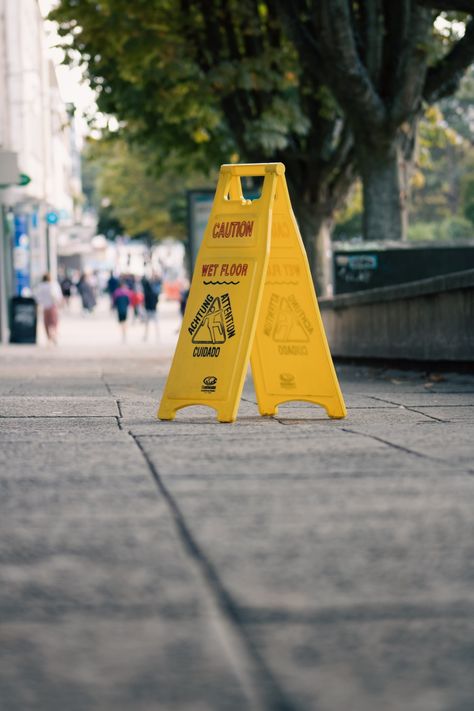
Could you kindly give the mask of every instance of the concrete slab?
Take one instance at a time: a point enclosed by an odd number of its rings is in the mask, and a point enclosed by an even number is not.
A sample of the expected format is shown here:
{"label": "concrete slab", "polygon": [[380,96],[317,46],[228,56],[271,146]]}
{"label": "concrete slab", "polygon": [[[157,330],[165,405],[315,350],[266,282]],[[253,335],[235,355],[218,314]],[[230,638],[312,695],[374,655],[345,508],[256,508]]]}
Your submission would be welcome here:
{"label": "concrete slab", "polygon": [[[346,418],[339,420],[334,420],[334,424],[338,424],[342,427],[349,426],[356,426],[360,424],[383,424],[386,428],[394,424],[399,424],[403,425],[413,423],[424,422],[428,417],[420,410],[417,412],[411,411],[401,404],[400,406],[381,408],[374,407],[368,408],[359,407],[355,408],[348,407],[348,413]],[[284,423],[298,423],[304,425],[312,421],[316,423],[327,416],[323,408],[316,406],[311,408],[305,407],[301,407],[288,403],[284,406],[279,406],[277,418]]]}
{"label": "concrete slab", "polygon": [[282,619],[274,624],[249,625],[249,634],[260,651],[268,660],[273,673],[281,679],[297,708],[307,711],[338,711],[344,709],[355,711],[398,711],[405,709],[412,711],[470,711],[474,694],[474,680],[471,672],[474,659],[473,636],[472,608],[463,610],[458,607],[420,609],[400,607],[384,611],[384,606],[372,605],[367,615],[360,609],[321,612],[313,618],[309,615],[299,623]]}
{"label": "concrete slab", "polygon": [[11,441],[16,441],[20,443],[26,441],[36,441],[45,443],[48,447],[53,447],[55,442],[62,441],[69,441],[73,442],[83,440],[100,442],[104,443],[123,439],[123,435],[118,427],[117,418],[101,416],[93,417],[86,416],[72,417],[62,416],[38,417],[0,418],[0,442]]}
{"label": "concrete slab", "polygon": [[117,417],[118,413],[116,402],[108,394],[102,397],[78,396],[36,396],[26,395],[22,397],[14,396],[3,396],[0,406],[0,418],[39,417],[108,417]]}
{"label": "concrete slab", "polygon": [[115,423],[114,437],[94,441],[93,427],[86,430],[87,439],[55,438],[56,430],[54,424],[50,424],[50,442],[40,439],[16,440],[2,441],[0,448],[0,485],[7,487],[24,486],[26,490],[30,487],[52,487],[60,485],[63,491],[87,488],[93,491],[101,487],[111,487],[118,489],[143,481],[144,472],[142,457],[130,443],[128,436],[119,430]]}
{"label": "concrete slab", "polygon": [[406,407],[436,407],[453,406],[457,407],[462,406],[474,406],[474,393],[466,392],[439,392],[427,391],[415,393],[409,392],[402,395],[394,393],[390,396],[386,395],[378,396],[372,396],[373,404],[377,404],[380,406],[392,404],[393,405],[403,405]]}
{"label": "concrete slab", "polygon": [[89,374],[81,378],[76,377],[71,373],[68,377],[57,375],[53,375],[46,377],[19,379],[9,383],[10,386],[6,395],[16,396],[43,397],[65,397],[69,398],[74,397],[108,397],[109,393],[103,380],[97,375],[93,375]]}
{"label": "concrete slab", "polygon": [[165,711],[181,710],[199,711],[252,708],[225,656],[218,638],[212,633],[213,623],[208,617],[195,614],[181,624],[175,619],[157,615],[133,618],[123,617],[120,613],[95,616],[71,613],[54,622],[30,624],[15,623],[2,625],[2,644],[0,650],[0,689],[3,711],[17,711],[21,709],[67,709],[71,711]]}
{"label": "concrete slab", "polygon": [[[310,421],[306,424],[281,424],[272,419],[271,427],[263,422],[260,427],[212,424],[198,425],[187,423],[176,429],[179,440],[165,435],[172,430],[169,424],[149,434],[154,429],[145,425],[132,425],[130,430],[136,434],[154,463],[159,473],[181,476],[238,475],[244,477],[255,475],[285,475],[291,478],[295,475],[330,476],[363,476],[370,474],[382,477],[403,476],[404,467],[422,474],[433,469],[437,464],[447,471],[451,471],[451,463],[447,460],[436,462],[425,460],[422,454],[405,452],[383,440],[366,435],[359,425],[360,434],[330,420]],[[382,434],[387,438],[387,431],[384,427]],[[405,441],[401,434],[398,439]]]}
{"label": "concrete slab", "polygon": [[472,599],[474,522],[472,514],[473,479],[462,475],[448,477],[445,472],[423,474],[421,470],[411,473],[404,461],[405,477],[380,478],[376,476],[333,478],[329,475],[290,479],[291,485],[285,479],[247,478],[243,487],[241,478],[180,479],[171,475],[163,475],[163,482],[172,494],[196,540],[216,567],[225,585],[240,603],[249,606],[312,609],[321,605],[390,602],[441,602]]}
{"label": "concrete slab", "polygon": [[347,426],[346,430],[358,438],[362,434],[368,439],[375,441],[387,443],[387,446],[393,446],[400,449],[400,451],[407,450],[424,460],[427,470],[435,464],[443,463],[455,469],[459,469],[468,473],[473,473],[473,442],[470,428],[461,424],[438,422],[434,421],[419,422],[415,426],[393,425],[388,429],[381,424],[368,426],[360,423],[357,427]]}
{"label": "concrete slab", "polygon": [[436,418],[444,422],[474,424],[474,406],[471,406],[466,407],[462,406],[420,407],[417,408],[418,412],[428,415],[429,417]]}

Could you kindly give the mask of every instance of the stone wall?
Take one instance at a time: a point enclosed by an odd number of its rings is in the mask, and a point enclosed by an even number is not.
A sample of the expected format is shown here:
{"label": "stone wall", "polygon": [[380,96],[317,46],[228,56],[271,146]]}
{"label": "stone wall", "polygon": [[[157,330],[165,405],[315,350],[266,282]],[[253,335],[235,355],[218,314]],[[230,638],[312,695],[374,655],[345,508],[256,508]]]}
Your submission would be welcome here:
{"label": "stone wall", "polygon": [[333,356],[438,361],[474,361],[474,269],[404,284],[361,292],[320,299],[319,303],[331,351]]}

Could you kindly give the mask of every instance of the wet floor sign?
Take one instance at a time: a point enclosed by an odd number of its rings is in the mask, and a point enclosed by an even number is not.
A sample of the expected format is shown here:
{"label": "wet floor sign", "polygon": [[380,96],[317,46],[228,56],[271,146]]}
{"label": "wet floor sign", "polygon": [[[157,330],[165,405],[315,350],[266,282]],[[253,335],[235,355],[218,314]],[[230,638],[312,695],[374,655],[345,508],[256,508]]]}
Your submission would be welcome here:
{"label": "wet floor sign", "polygon": [[[197,260],[178,343],[158,414],[159,419],[172,420],[179,409],[193,405],[206,405],[215,408],[219,422],[235,421],[250,358],[259,411],[263,415],[277,414],[277,404],[294,400],[308,401],[323,406],[331,418],[343,418],[346,411],[328,347],[305,252],[291,205],[282,164],[222,165],[212,210]],[[263,176],[262,192],[258,199],[248,200],[243,197],[241,179],[245,176]]]}

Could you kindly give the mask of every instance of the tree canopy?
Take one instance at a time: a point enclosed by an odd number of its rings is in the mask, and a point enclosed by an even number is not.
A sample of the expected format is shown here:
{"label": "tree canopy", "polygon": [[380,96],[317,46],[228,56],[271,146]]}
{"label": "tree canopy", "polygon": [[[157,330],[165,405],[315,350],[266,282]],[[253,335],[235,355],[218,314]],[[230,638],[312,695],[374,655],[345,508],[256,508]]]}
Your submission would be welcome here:
{"label": "tree canopy", "polygon": [[162,167],[163,171],[157,174],[152,158],[143,146],[128,143],[116,135],[98,140],[88,138],[83,155],[83,174],[86,179],[86,188],[89,202],[97,211],[99,218],[98,230],[112,238],[125,233],[132,237],[139,237],[149,242],[155,241],[168,236],[185,237],[186,214],[185,187],[195,186],[200,177],[192,173],[184,177],[177,183],[178,168],[175,164],[173,155],[168,156]]}
{"label": "tree canopy", "polygon": [[441,25],[435,23],[441,9],[474,13],[474,3],[463,0],[406,0],[400,3],[366,0],[351,2],[347,0],[295,0],[291,10],[283,0],[279,4],[302,61],[326,82],[345,115],[353,136],[357,167],[362,179],[364,202],[364,235],[370,239],[398,239],[403,236],[403,212],[408,191],[408,180],[402,169],[406,160],[412,158],[417,123],[425,105],[454,92],[463,74],[474,59],[474,18],[470,18],[460,36],[446,36]]}
{"label": "tree canopy", "polygon": [[[286,164],[289,186],[308,250],[311,254],[315,235],[345,197],[357,169],[364,185],[365,231],[367,238],[398,238],[403,234],[402,211],[407,186],[400,179],[400,166],[412,157],[418,119],[427,103],[453,92],[461,75],[474,59],[473,0],[405,0],[399,4],[384,0],[261,0],[116,0],[62,0],[50,16],[59,23],[72,62],[79,55],[93,87],[98,91],[98,109],[117,116],[129,137],[152,150],[158,161],[173,149],[188,165],[203,172],[229,160],[255,161],[280,160]],[[441,17],[463,21],[464,34],[447,36],[438,25]]]}
{"label": "tree canopy", "polygon": [[50,17],[58,21],[72,61],[84,61],[91,84],[98,92],[98,106],[101,111],[116,115],[125,125],[124,131],[131,140],[147,146],[159,163],[171,151],[182,157],[184,169],[195,169],[207,173],[223,162],[279,160],[285,163],[291,192],[310,256],[321,220],[329,216],[344,196],[353,178],[352,143],[343,115],[327,88],[300,67],[296,51],[271,3],[229,0],[196,1],[138,0],[132,4],[123,0],[105,0],[98,5],[87,0],[63,0]]}

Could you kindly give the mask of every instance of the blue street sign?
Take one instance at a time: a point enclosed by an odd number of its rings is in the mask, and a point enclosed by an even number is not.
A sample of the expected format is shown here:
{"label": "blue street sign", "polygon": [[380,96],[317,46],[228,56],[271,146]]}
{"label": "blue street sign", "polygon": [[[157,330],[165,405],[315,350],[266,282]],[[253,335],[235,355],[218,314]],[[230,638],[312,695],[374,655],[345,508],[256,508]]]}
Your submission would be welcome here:
{"label": "blue street sign", "polygon": [[46,219],[47,223],[53,225],[57,223],[59,219],[59,217],[57,213],[53,211],[51,211],[46,214]]}
{"label": "blue street sign", "polygon": [[14,218],[14,239],[13,262],[16,286],[15,291],[17,295],[22,295],[30,288],[30,248],[28,232],[28,219],[26,215],[22,214],[16,214]]}

